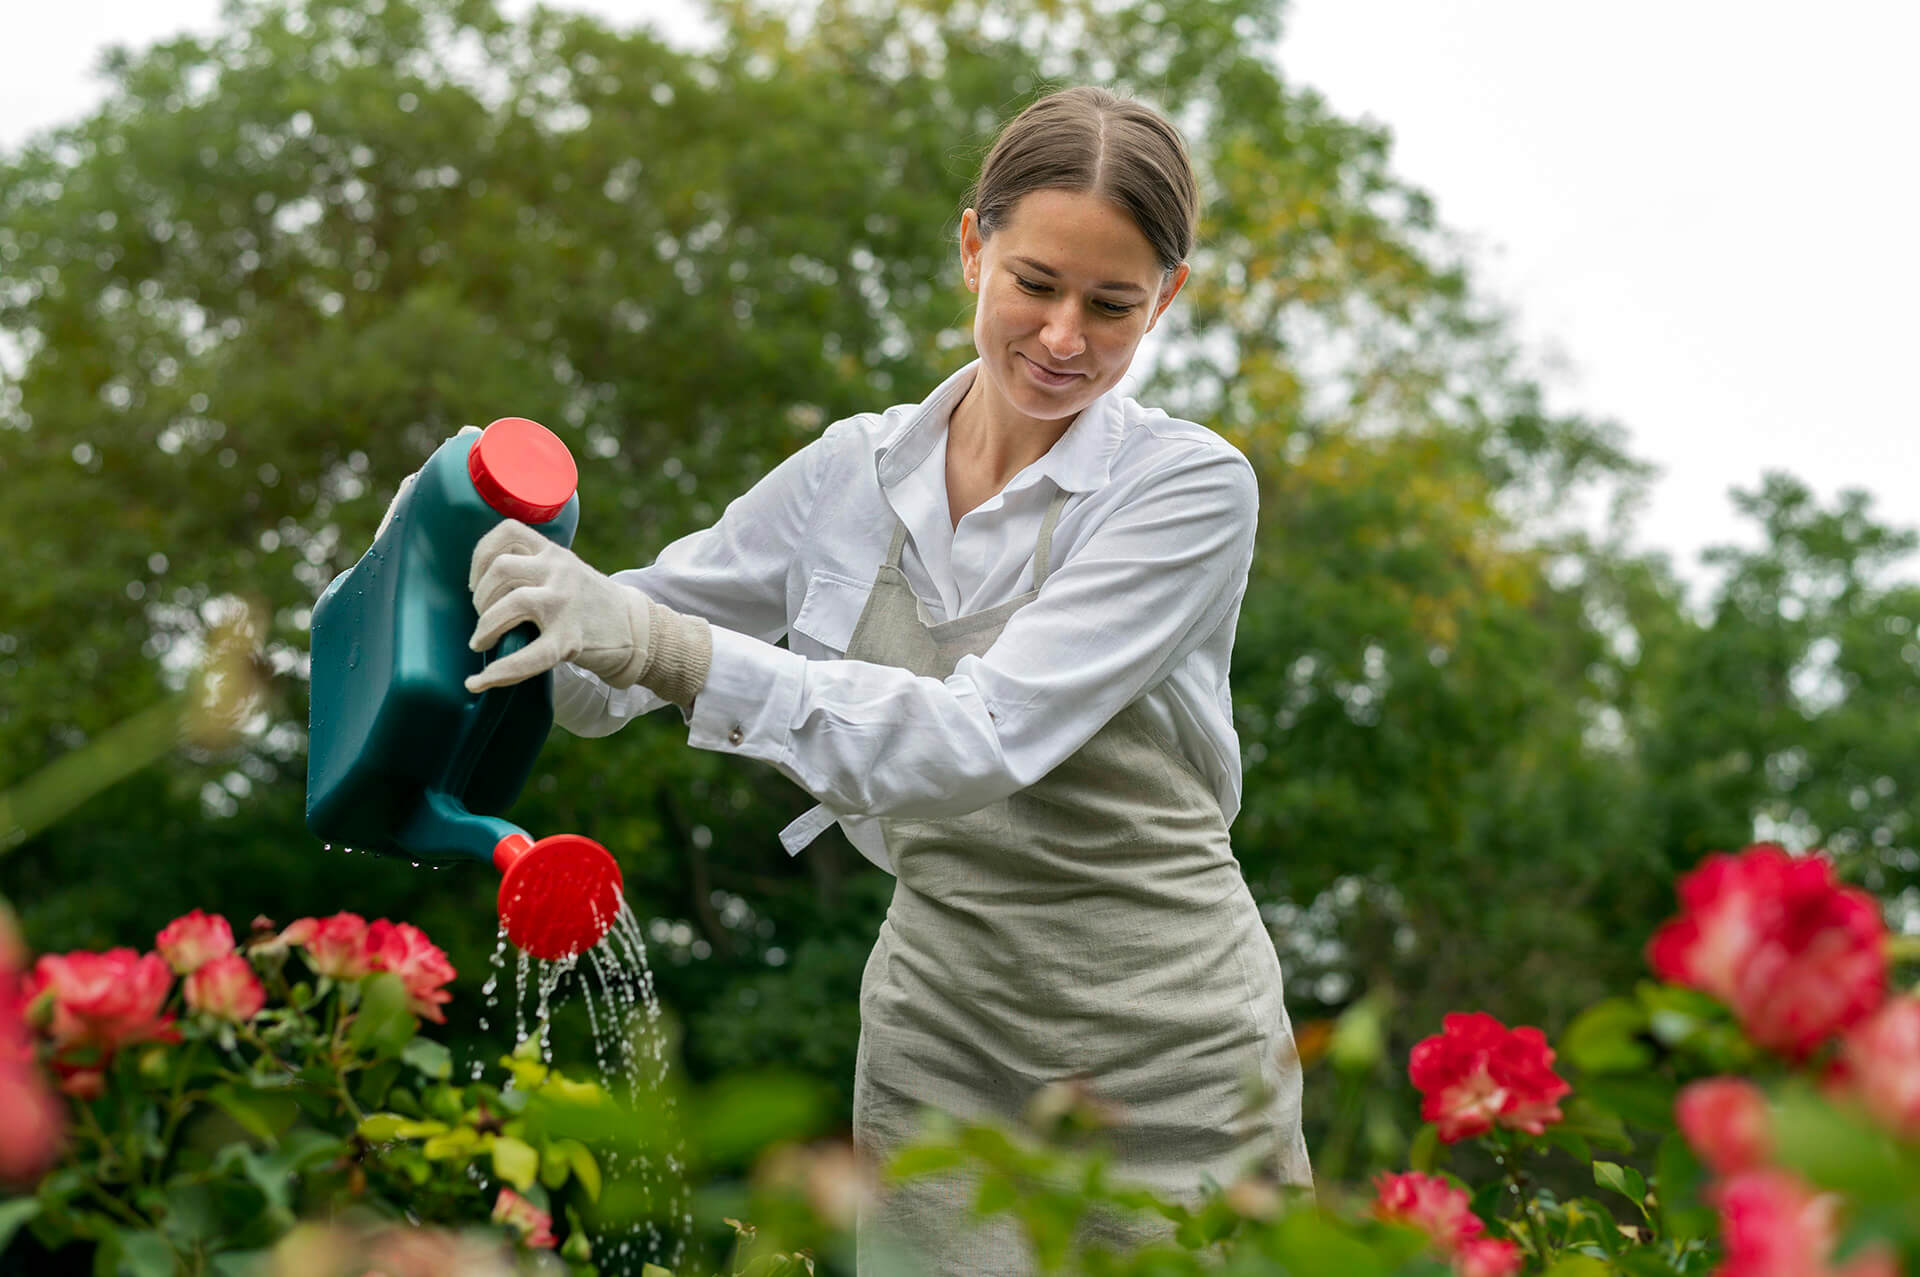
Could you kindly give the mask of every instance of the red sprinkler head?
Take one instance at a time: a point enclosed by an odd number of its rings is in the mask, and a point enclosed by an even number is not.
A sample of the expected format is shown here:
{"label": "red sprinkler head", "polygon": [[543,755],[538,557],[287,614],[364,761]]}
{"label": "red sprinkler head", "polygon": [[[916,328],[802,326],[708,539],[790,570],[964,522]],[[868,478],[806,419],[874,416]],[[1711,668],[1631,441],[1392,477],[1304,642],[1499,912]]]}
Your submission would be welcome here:
{"label": "red sprinkler head", "polygon": [[498,896],[498,913],[508,939],[520,949],[542,959],[555,960],[571,957],[597,945],[613,925],[622,904],[623,877],[610,852],[593,840],[576,834],[555,834],[531,843],[524,835],[510,834],[496,845],[493,862],[504,874]]}

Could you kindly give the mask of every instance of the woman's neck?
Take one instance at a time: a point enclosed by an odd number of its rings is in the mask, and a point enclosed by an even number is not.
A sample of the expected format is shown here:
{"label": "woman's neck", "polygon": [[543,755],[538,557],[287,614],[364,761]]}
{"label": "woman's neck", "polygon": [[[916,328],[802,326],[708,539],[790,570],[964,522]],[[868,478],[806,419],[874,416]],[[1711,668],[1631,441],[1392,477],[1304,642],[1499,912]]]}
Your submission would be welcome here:
{"label": "woman's neck", "polygon": [[1003,404],[997,405],[983,374],[978,376],[949,415],[946,461],[950,470],[957,468],[974,477],[975,484],[996,492],[1028,465],[1046,454],[1072,424],[1072,418],[1057,422],[1044,422],[1018,414]]}

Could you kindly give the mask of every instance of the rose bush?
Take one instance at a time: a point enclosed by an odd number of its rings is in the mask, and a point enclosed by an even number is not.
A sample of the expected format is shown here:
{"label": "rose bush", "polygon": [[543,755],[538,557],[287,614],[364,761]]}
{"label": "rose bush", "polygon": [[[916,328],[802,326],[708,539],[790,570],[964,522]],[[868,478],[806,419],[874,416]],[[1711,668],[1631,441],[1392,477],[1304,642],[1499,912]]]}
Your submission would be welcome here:
{"label": "rose bush", "polygon": [[[125,948],[40,956],[28,972],[11,922],[0,917],[0,1178],[21,1193],[0,1203],[0,1254],[30,1245],[67,1267],[79,1256],[101,1274],[176,1274],[319,1271],[302,1254],[351,1254],[367,1261],[353,1272],[519,1272],[535,1253],[565,1248],[564,1268],[590,1273],[590,1246],[572,1204],[597,1198],[601,1182],[595,1155],[583,1142],[549,1136],[534,1101],[548,1091],[597,1097],[594,1085],[565,1079],[521,1054],[504,1060],[506,1085],[454,1083],[448,1050],[417,1033],[421,1016],[439,1022],[455,971],[438,947],[412,925],[342,915],[298,920],[282,930],[260,918],[242,943],[225,919],[195,910],[160,929],[152,953]],[[301,1216],[358,1219],[352,1227],[295,1231]],[[458,1257],[459,1268],[421,1268],[432,1256]],[[45,1081],[54,1078],[67,1097],[64,1114]],[[438,1139],[407,1139],[424,1127]]]}
{"label": "rose bush", "polygon": [[[778,1091],[757,1081],[712,1095],[657,1093],[645,1112],[545,1066],[532,1040],[505,1059],[507,1084],[454,1086],[444,1048],[415,1034],[420,1017],[438,1021],[453,969],[417,928],[343,914],[255,930],[237,946],[221,921],[189,915],[162,931],[153,954],[51,955],[19,979],[25,958],[0,927],[0,1048],[0,1099],[23,1085],[41,1104],[1,1107],[0,1174],[28,1180],[60,1149],[61,1121],[45,1077],[68,1084],[66,1153],[29,1196],[0,1204],[0,1236],[24,1225],[44,1244],[94,1246],[103,1272],[216,1271],[236,1255],[262,1260],[265,1273],[511,1273],[535,1263],[672,1277],[626,1245],[596,1263],[583,1221],[618,1197],[643,1216],[670,1177],[721,1161],[754,1166],[746,1184],[709,1184],[702,1210],[733,1230],[728,1273],[767,1277],[852,1270],[852,1231],[861,1206],[891,1178],[971,1168],[979,1213],[1012,1215],[1047,1271],[1106,1277],[1353,1275],[1357,1277],[1920,1277],[1920,998],[1902,989],[1920,943],[1887,934],[1871,898],[1838,882],[1826,858],[1762,846],[1711,857],[1680,883],[1680,910],[1647,947],[1656,980],[1582,1011],[1557,1039],[1478,1011],[1452,1014],[1410,1049],[1404,1072],[1424,1119],[1410,1139],[1392,1127],[1384,996],[1361,998],[1335,1024],[1300,1033],[1307,1065],[1340,1095],[1341,1122],[1317,1150],[1319,1182],[1311,1196],[1250,1175],[1191,1200],[1168,1200],[1112,1181],[1103,1138],[1124,1115],[1101,1100],[1097,1078],[1044,1088],[1020,1129],[939,1123],[877,1175],[844,1142],[797,1143],[790,1117],[741,1119]],[[1129,1212],[1159,1219],[1161,1240],[1122,1254],[1101,1248],[1092,1225]],[[687,1162],[654,1163],[652,1181],[595,1150],[672,1147],[683,1132],[698,1132]],[[1405,1159],[1364,1186],[1345,1182],[1342,1158],[1362,1138]],[[231,1194],[232,1209],[208,1207],[207,1188]]]}

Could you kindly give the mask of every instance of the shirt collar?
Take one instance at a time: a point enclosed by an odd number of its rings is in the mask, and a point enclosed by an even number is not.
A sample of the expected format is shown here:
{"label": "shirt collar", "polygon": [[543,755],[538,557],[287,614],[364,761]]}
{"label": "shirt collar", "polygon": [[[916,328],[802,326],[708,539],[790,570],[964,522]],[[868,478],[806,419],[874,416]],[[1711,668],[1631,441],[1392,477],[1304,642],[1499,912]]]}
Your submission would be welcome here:
{"label": "shirt collar", "polygon": [[[1050,450],[1031,467],[1033,473],[1051,479],[1060,490],[1088,493],[1105,485],[1110,477],[1111,464],[1125,431],[1125,414],[1117,387],[1099,397],[1083,411]],[[976,359],[947,378],[923,402],[907,411],[904,421],[874,448],[878,479],[885,489],[916,469],[936,444],[943,440],[952,410],[973,383],[981,362]]]}

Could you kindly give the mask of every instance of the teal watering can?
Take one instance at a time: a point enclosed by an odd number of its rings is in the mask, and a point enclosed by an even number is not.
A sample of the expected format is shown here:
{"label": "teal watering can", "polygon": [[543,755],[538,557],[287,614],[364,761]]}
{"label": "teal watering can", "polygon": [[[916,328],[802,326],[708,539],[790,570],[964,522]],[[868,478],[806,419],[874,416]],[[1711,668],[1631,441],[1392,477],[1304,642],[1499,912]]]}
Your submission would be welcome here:
{"label": "teal watering can", "polygon": [[424,862],[491,862],[503,875],[497,902],[503,929],[516,946],[543,959],[567,958],[600,942],[621,909],[622,875],[604,846],[577,834],[534,838],[501,816],[519,793],[553,722],[549,679],[538,677],[475,695],[465,690],[465,679],[536,637],[532,626],[520,626],[484,655],[467,647],[477,619],[467,584],[474,544],[504,517],[517,518],[560,545],[570,545],[578,522],[577,469],[565,445],[542,425],[523,418],[504,418],[443,442],[400,497],[389,522],[360,561],[328,584],[312,616],[307,824],[322,840]]}

